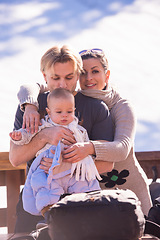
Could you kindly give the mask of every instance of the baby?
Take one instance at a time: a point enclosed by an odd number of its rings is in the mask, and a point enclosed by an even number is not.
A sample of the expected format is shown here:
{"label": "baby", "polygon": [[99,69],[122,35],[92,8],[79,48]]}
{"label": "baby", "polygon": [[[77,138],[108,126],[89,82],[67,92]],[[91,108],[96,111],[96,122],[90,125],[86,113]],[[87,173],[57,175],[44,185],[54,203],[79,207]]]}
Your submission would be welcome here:
{"label": "baby", "polygon": [[[57,202],[62,194],[69,193],[73,193],[86,192],[96,190],[100,190],[99,181],[95,178],[101,179],[93,160],[91,156],[88,156],[84,159],[78,162],[74,163],[63,162],[61,152],[64,149],[63,138],[56,147],[48,143],[36,154],[36,158],[33,162],[28,173],[23,192],[23,197],[22,195],[24,210],[34,215],[41,215],[45,216],[45,214],[52,205]],[[78,125],[78,120],[74,114],[75,110],[74,95],[69,91],[62,88],[57,88],[48,94],[47,101],[48,106],[46,110],[48,114],[45,118],[41,120],[41,126],[39,126],[39,131],[46,127],[61,126],[68,128],[72,131],[77,142],[84,142],[89,141],[87,131],[82,126]],[[29,143],[36,133],[32,134],[24,129],[19,129],[21,130],[11,132],[10,135],[12,141],[17,144],[21,145]],[[52,165],[49,170],[48,174],[40,168],[41,161],[43,157],[53,158]]]}

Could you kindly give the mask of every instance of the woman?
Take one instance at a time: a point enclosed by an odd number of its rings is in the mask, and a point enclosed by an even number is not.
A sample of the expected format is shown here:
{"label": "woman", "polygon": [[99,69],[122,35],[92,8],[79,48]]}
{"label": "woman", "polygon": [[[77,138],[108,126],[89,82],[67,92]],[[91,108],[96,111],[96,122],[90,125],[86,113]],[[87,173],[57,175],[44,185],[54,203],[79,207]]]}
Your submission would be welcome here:
{"label": "woman", "polygon": [[[104,182],[106,187],[112,188],[114,187],[118,187],[122,189],[129,189],[136,193],[137,196],[141,202],[143,212],[146,216],[151,206],[151,202],[149,190],[147,182],[147,178],[144,172],[140,166],[135,156],[134,151],[135,123],[136,125],[135,115],[133,105],[129,101],[122,98],[119,94],[116,89],[109,85],[109,80],[110,72],[108,69],[108,62],[105,56],[103,51],[99,49],[92,49],[90,50],[85,50],[80,52],[83,62],[83,68],[84,72],[80,76],[80,86],[82,90],[81,93],[85,95],[93,98],[97,98],[101,99],[106,103],[110,110],[114,124],[115,129],[114,142],[100,141],[91,141],[94,146],[96,154],[96,160],[100,159],[106,161],[116,163],[113,171],[107,175],[103,175],[102,188],[104,188]],[[67,161],[71,162],[77,158],[78,160],[78,152],[72,159],[70,152],[70,147],[67,148],[64,157]]]}
{"label": "woman", "polygon": [[[95,141],[92,142],[94,146],[97,160],[100,158],[105,161],[113,161],[115,164],[114,169],[110,175],[110,179],[106,178],[107,182],[106,186],[115,186],[115,182],[120,188],[124,189],[128,188],[129,189],[136,193],[137,197],[140,199],[142,206],[142,210],[146,216],[151,206],[151,200],[148,186],[147,182],[147,178],[144,172],[140,166],[135,156],[134,151],[135,123],[136,124],[134,108],[131,102],[122,98],[114,87],[110,86],[109,81],[110,72],[108,69],[108,62],[103,51],[100,49],[92,49],[90,50],[85,50],[80,52],[83,61],[83,65],[84,73],[80,75],[80,83],[81,91],[84,95],[103,100],[109,108],[115,127],[115,133],[113,142],[106,142],[100,143],[100,141],[95,142]],[[118,172],[114,171],[117,170]]]}

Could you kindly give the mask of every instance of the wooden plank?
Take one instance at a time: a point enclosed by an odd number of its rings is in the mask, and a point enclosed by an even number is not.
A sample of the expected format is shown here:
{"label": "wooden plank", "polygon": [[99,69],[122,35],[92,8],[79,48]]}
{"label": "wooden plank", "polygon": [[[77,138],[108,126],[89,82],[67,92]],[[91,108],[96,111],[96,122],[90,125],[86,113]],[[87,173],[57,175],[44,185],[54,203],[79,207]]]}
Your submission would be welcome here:
{"label": "wooden plank", "polygon": [[0,171],[0,186],[5,186],[5,171]]}
{"label": "wooden plank", "polygon": [[0,170],[4,171],[4,170],[8,171],[6,170],[13,170],[22,169],[26,169],[26,164],[23,164],[16,167],[12,166],[12,164],[8,161],[10,160],[6,161],[1,161],[0,159]]}
{"label": "wooden plank", "polygon": [[6,176],[7,194],[7,219],[8,233],[13,233],[14,231],[16,219],[16,207],[18,200],[20,191],[21,179],[20,170],[15,171],[13,170],[6,172]]}
{"label": "wooden plank", "polygon": [[135,152],[136,158],[137,156],[138,161],[145,161],[143,160],[147,161],[151,161],[155,160],[156,161],[160,160],[160,151],[147,151],[145,152]]}
{"label": "wooden plank", "polygon": [[[8,171],[0,171],[0,186],[6,186],[6,172]],[[24,185],[26,177],[26,174],[24,169],[18,169],[19,172],[20,170],[20,185]]]}
{"label": "wooden plank", "polygon": [[136,152],[135,154],[141,166],[145,172],[148,178],[153,178],[153,174],[152,169],[153,166],[156,166],[158,174],[158,177],[160,177],[160,151],[151,151],[147,152],[147,151],[145,152]]}
{"label": "wooden plank", "polygon": [[13,170],[22,169],[26,169],[26,165],[25,163],[20,165],[16,167],[15,167],[10,163],[9,158],[9,152],[0,152],[0,170]]}
{"label": "wooden plank", "polygon": [[0,152],[0,160],[3,159],[4,160],[8,160],[9,158],[9,152]]}
{"label": "wooden plank", "polygon": [[25,184],[26,176],[26,168],[25,170],[23,169],[18,170],[20,171],[20,185],[24,185]]}
{"label": "wooden plank", "polygon": [[[0,208],[0,227],[6,227],[7,225],[7,220],[6,216],[7,210],[6,208]],[[1,239],[1,238],[0,237],[0,239]]]}
{"label": "wooden plank", "polygon": [[8,233],[12,233],[14,232],[16,217],[15,218],[16,212],[16,206],[18,201],[20,190],[20,185],[24,184],[25,180],[25,174],[26,164],[23,164],[17,167],[12,166],[12,165],[9,160],[9,152],[0,152],[0,186],[6,186],[7,188],[7,209],[2,209],[0,213],[0,225],[4,227],[8,226]]}
{"label": "wooden plank", "polygon": [[160,161],[153,160],[151,161],[145,160],[147,161],[139,161],[140,164],[146,174],[149,179],[152,179],[153,177],[152,167],[155,166],[157,168],[158,178],[160,178]]}

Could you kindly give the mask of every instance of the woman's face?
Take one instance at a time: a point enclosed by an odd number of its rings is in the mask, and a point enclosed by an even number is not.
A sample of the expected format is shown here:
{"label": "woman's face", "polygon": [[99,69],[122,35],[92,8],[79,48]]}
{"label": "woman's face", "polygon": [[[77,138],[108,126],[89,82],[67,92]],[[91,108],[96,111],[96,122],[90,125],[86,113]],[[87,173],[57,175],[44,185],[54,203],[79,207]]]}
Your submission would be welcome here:
{"label": "woman's face", "polygon": [[99,59],[95,58],[91,58],[83,60],[83,64],[84,74],[83,72],[80,76],[79,83],[80,81],[80,86],[82,90],[91,89],[95,89],[102,90],[108,83],[110,73],[109,69],[106,74],[104,70],[104,69]]}

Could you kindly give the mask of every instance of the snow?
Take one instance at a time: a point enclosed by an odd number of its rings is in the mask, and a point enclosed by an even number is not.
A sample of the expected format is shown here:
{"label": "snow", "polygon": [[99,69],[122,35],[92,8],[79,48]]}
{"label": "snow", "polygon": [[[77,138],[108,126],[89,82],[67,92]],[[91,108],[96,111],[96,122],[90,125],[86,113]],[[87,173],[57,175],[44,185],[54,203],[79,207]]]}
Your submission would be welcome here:
{"label": "snow", "polygon": [[0,90],[0,122],[1,130],[0,151],[9,151],[9,138],[8,134],[12,130],[14,118],[18,102],[16,95],[20,85],[27,83],[38,82],[44,82],[39,69],[40,59],[44,52],[54,45],[61,45],[68,44],[74,47],[78,51],[89,48],[102,48],[106,54],[108,59],[111,72],[110,81],[117,86],[123,97],[130,99],[133,103],[135,107],[137,116],[137,128],[135,142],[135,151],[143,151],[160,150],[160,113],[159,109],[160,97],[159,91],[160,85],[160,69],[159,65],[160,47],[160,0],[121,0],[117,1],[95,0],[67,0],[47,1],[37,0],[33,1],[15,0],[4,0],[0,2]]}

